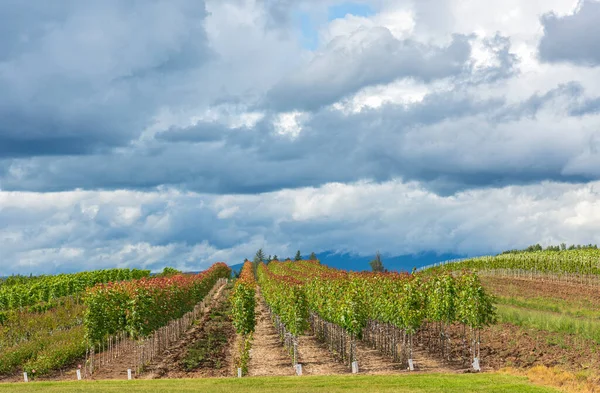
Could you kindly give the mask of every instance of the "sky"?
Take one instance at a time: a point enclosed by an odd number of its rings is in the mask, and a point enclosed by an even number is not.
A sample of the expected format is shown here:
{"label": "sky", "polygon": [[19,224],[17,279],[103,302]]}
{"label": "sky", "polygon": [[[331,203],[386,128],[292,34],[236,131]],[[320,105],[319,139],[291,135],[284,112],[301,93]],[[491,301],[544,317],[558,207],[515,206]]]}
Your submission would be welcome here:
{"label": "sky", "polygon": [[54,273],[114,267],[140,267],[158,270],[167,265],[186,270],[200,270],[219,260],[235,265],[261,248],[268,254],[291,256],[298,250],[365,262],[378,250],[391,262],[402,256],[415,260],[488,254],[538,243],[600,243],[600,2],[593,0],[518,1],[514,0],[382,0],[347,2],[332,0],[54,0],[0,0],[0,275]]}

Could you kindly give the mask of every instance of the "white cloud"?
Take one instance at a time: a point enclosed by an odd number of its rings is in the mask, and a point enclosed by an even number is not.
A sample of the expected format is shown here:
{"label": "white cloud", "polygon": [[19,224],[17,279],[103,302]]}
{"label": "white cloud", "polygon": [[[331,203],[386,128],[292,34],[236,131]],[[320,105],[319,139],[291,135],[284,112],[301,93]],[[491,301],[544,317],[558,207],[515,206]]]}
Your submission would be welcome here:
{"label": "white cloud", "polygon": [[[0,273],[39,273],[119,266],[161,268],[165,265],[196,271],[219,259],[237,264],[260,248],[283,257],[297,250],[402,253],[425,251],[481,253],[541,242],[598,243],[600,158],[600,68],[589,66],[588,54],[575,51],[584,61],[565,63],[570,53],[555,39],[577,24],[572,15],[579,1],[378,0],[369,3],[376,14],[327,20],[327,8],[339,1],[206,0],[153,3],[138,9],[115,2],[59,2],[12,19],[11,3],[0,5],[0,13],[7,16],[0,25]],[[561,23],[549,48],[557,63],[540,61],[540,41],[546,34],[540,18],[551,11]],[[302,48],[301,35],[318,35],[318,48]],[[302,26],[297,15],[306,15],[315,26]],[[590,34],[587,48],[594,48],[599,38]]]}
{"label": "white cloud", "polygon": [[[0,247],[3,251],[0,274],[81,270],[114,266],[159,269],[167,265],[189,270],[200,270],[219,260],[237,264],[260,248],[271,254],[290,255],[298,249],[320,252],[330,250],[370,255],[375,248],[387,254],[397,255],[427,250],[475,255],[539,242],[600,243],[600,200],[598,196],[599,182],[584,184],[566,184],[546,182],[540,184],[464,191],[451,196],[440,196],[424,189],[418,183],[396,180],[383,183],[362,182],[349,184],[333,183],[317,188],[308,188],[253,195],[230,195],[218,196],[168,191],[144,193],[120,191],[120,198],[106,198],[106,192],[80,192],[53,194],[15,193],[8,199],[6,192],[0,192],[3,208],[0,212]],[[72,200],[77,208],[84,201],[99,206],[100,211],[111,212],[113,220],[124,209],[137,202],[139,211],[145,211],[147,217],[114,232],[110,222],[101,218],[73,217],[71,205],[59,203],[61,199]],[[150,221],[168,214],[170,226],[147,225]],[[187,233],[202,232],[198,241],[192,244],[186,239]],[[27,219],[27,225],[19,222],[20,214],[38,212]],[[42,204],[46,212],[35,209]]]}
{"label": "white cloud", "polygon": [[294,138],[298,136],[302,130],[302,117],[306,117],[305,113],[298,111],[294,111],[290,112],[280,113],[274,121],[273,124],[277,133],[281,135],[285,135]]}

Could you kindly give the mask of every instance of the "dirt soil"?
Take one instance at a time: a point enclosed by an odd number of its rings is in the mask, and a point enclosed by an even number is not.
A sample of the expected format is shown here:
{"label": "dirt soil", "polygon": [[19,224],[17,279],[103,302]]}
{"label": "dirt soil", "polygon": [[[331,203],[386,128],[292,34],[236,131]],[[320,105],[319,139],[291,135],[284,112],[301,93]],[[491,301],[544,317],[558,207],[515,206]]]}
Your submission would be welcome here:
{"label": "dirt soil", "polygon": [[[594,341],[567,334],[542,331],[531,328],[521,327],[508,324],[499,324],[483,330],[481,339],[482,361],[482,366],[497,369],[504,367],[527,368],[540,365],[549,367],[558,366],[562,369],[573,371],[592,370],[600,367],[598,356],[600,345]],[[600,309],[600,288],[588,286],[548,281],[510,278],[484,277],[482,281],[485,287],[494,295],[510,297],[559,299],[573,305],[596,310]]]}
{"label": "dirt soil", "polygon": [[[409,372],[408,368],[404,368],[398,363],[393,361],[392,358],[381,354],[378,350],[374,349],[365,342],[358,341],[356,346],[357,352],[357,358],[359,365],[359,373],[371,375],[388,375]],[[414,372],[426,372],[455,373],[464,371],[462,367],[456,363],[449,364],[434,356],[421,347],[415,342],[413,350],[413,360]]]}
{"label": "dirt soil", "polygon": [[[100,366],[92,376],[87,377],[88,380],[99,380],[116,379],[120,380],[127,379],[127,369],[132,368],[135,362],[135,353],[129,349],[125,341],[123,345],[122,355],[112,360],[109,364]],[[85,359],[80,359],[71,366],[46,376],[35,378],[39,381],[59,381],[76,380],[76,369],[78,364],[84,364]],[[184,337],[184,338],[177,343],[161,357],[168,356],[176,348],[180,347],[185,341],[187,336],[203,322],[199,322],[192,327]],[[23,382],[23,375],[20,373],[16,375],[0,379],[0,382]],[[221,296],[224,285],[213,294],[213,302]],[[210,306],[205,308],[202,321],[207,318]],[[98,353],[95,357],[98,364],[98,359],[104,354]]]}
{"label": "dirt soil", "polygon": [[588,300],[596,304],[600,304],[600,287],[596,287],[577,285],[570,283],[563,283],[550,281],[546,281],[539,279],[503,278],[495,277],[482,277],[481,279],[486,289],[496,296],[508,296],[530,298],[542,297],[560,299],[568,301],[573,301],[577,299]]}
{"label": "dirt soil", "polygon": [[[225,321],[213,321],[211,317],[211,310],[226,310],[229,297],[230,289],[222,286],[214,296],[208,311],[204,314],[202,319],[195,324],[178,343],[166,351],[160,359],[154,362],[148,367],[148,371],[142,378],[152,379],[159,378],[191,378],[214,377],[229,377],[234,375],[234,361],[232,349],[235,337],[235,330],[228,316]],[[213,352],[208,360],[192,371],[187,371],[183,363],[190,347],[199,340],[206,340],[208,335],[212,334],[219,329],[219,334],[224,334],[227,338],[227,344],[218,352]]]}
{"label": "dirt soil", "polygon": [[600,365],[598,358],[599,345],[594,342],[571,335],[541,331],[507,324],[500,324],[486,329],[482,333],[481,355],[482,361],[482,367],[497,369],[504,367],[529,368],[536,365],[553,366],[560,366],[563,370],[578,371],[590,369],[598,369]]}
{"label": "dirt soil", "polygon": [[295,375],[295,371],[292,365],[291,357],[288,355],[280,342],[279,337],[266,309],[259,291],[257,291],[256,324],[252,345],[250,351],[250,360],[248,366],[248,370],[249,376],[284,376]]}
{"label": "dirt soil", "polygon": [[334,357],[324,345],[317,341],[316,337],[312,335],[303,335],[298,338],[298,361],[302,366],[303,375],[331,375],[348,374],[352,372],[348,367],[335,359]]}
{"label": "dirt soil", "polygon": [[[481,339],[481,366],[484,371],[498,370],[505,367],[528,368],[539,365],[551,367],[556,366],[571,371],[592,370],[600,368],[598,354],[600,347],[597,343],[570,335],[546,332],[507,324],[499,324],[482,330]],[[485,287],[492,293],[499,296],[514,296],[529,298],[544,297],[558,299],[576,303],[600,304],[600,288],[546,281],[510,278],[481,277]],[[258,294],[257,309],[257,325],[252,346],[249,367],[249,376],[294,375],[291,358],[286,352],[280,342],[267,310]],[[193,372],[184,372],[178,364],[190,342],[201,334],[202,328],[209,317],[207,308],[202,319],[189,330],[184,337],[155,362],[142,378],[229,376],[235,375],[234,360],[239,337],[232,333],[222,357],[223,365],[220,369],[200,370]],[[332,356],[324,345],[310,334],[299,337],[299,361],[303,366],[303,375],[349,374],[351,370]],[[396,374],[408,372],[362,342],[357,342],[357,355],[360,374]],[[470,366],[455,360],[451,365],[431,355],[421,346],[415,345],[413,356],[416,372],[466,372]],[[91,379],[127,379],[126,369],[132,367],[134,353],[127,353],[100,369]],[[81,360],[70,367],[38,380],[75,380],[75,367]],[[455,354],[461,350],[461,327],[455,326],[449,331]],[[22,373],[11,377],[0,379],[1,383],[23,381]],[[222,286],[213,296],[213,303],[224,299]]]}

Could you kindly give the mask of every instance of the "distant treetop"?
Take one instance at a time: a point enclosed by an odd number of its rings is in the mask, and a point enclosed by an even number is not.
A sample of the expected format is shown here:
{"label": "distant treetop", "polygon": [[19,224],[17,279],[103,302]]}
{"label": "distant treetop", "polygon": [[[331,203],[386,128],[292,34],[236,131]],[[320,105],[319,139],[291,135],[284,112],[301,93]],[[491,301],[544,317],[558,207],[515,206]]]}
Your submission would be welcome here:
{"label": "distant treetop", "polygon": [[551,245],[544,248],[539,244],[531,245],[524,249],[520,250],[517,249],[505,251],[498,255],[507,254],[514,254],[531,252],[546,251],[554,251],[577,250],[594,249],[598,249],[598,246],[594,244],[582,245],[571,245],[567,247],[566,243],[562,243],[559,245],[553,246]]}

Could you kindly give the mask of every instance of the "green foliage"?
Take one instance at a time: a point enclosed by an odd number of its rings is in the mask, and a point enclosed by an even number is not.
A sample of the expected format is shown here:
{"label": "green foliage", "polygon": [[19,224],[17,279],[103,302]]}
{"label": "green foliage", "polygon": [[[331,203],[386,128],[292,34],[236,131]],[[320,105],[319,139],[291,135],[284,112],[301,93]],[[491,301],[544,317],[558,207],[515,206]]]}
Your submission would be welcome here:
{"label": "green foliage", "polygon": [[239,356],[236,362],[236,369],[241,367],[243,376],[248,374],[248,366],[250,359],[250,351],[252,344],[253,337],[253,333],[249,333],[251,334],[244,335],[240,341]]}
{"label": "green foliage", "polygon": [[183,273],[182,272],[174,268],[170,267],[165,267],[162,272],[158,276],[168,277],[173,276],[179,274]]}
{"label": "green foliage", "polygon": [[77,359],[84,356],[87,348],[87,344],[84,338],[83,328],[81,326],[65,332],[61,332],[52,336],[52,338],[42,350],[38,352],[36,357],[29,360],[23,366],[24,370],[30,374],[35,370],[35,375],[40,376],[50,373],[51,371],[59,369],[72,363]]}
{"label": "green foliage", "polygon": [[8,375],[16,372],[22,368],[29,372],[34,368],[37,375],[42,375],[50,371],[71,363],[76,359],[84,355],[87,347],[84,338],[84,331],[81,325],[67,330],[56,331],[52,334],[41,334],[21,344],[0,349],[0,375]]}
{"label": "green foliage", "polygon": [[299,249],[295,255],[294,260],[296,261],[300,261],[302,260],[302,256],[300,251]]}
{"label": "green foliage", "polygon": [[308,310],[315,312],[322,318],[340,326],[353,335],[360,337],[369,319],[392,324],[412,334],[426,321],[447,323],[462,322],[475,329],[495,322],[495,312],[491,297],[486,293],[475,274],[466,273],[455,278],[452,274],[443,274],[432,276],[389,273],[350,273],[330,268],[311,261],[303,261],[292,263],[275,263],[259,268],[259,281],[266,301],[282,319],[288,328],[301,323],[289,317],[289,308],[296,307],[298,314],[307,315]]}
{"label": "green foliage", "polygon": [[453,262],[425,270],[429,272],[446,271],[458,271],[466,269],[484,270],[485,269],[515,269],[542,273],[557,274],[569,274],[600,275],[600,250],[593,248],[588,249],[551,251],[539,251],[501,254],[496,256],[479,257],[458,262]]}
{"label": "green foliage", "polygon": [[197,275],[177,275],[169,277],[160,277],[107,284],[100,284],[86,292],[84,299],[87,308],[84,318],[87,339],[92,343],[99,342],[107,337],[126,330],[134,338],[146,336],[166,324],[171,320],[182,316],[200,302],[215,284],[219,278],[228,278],[231,273],[231,269],[223,263],[216,263],[209,269]]}
{"label": "green foliage", "polygon": [[[273,312],[279,316],[290,333],[294,335],[301,335],[308,327],[308,305],[306,296],[299,283],[289,276],[278,276],[269,271],[266,264],[261,264],[258,269],[258,280],[260,284],[262,293],[268,305],[272,308]],[[276,262],[272,262],[270,265],[279,264]]]}
{"label": "green foliage", "polygon": [[375,258],[371,261],[369,263],[372,271],[375,272],[381,273],[385,271],[383,263],[379,251],[377,251]]}
{"label": "green foliage", "polygon": [[457,317],[459,321],[475,329],[479,329],[485,326],[488,326],[496,322],[495,308],[493,305],[492,298],[486,293],[477,276],[474,272],[470,274],[466,274],[459,278],[458,283],[458,288],[456,289],[457,297]]}
{"label": "green foliage", "polygon": [[256,322],[255,319],[255,311],[256,301],[255,297],[256,291],[256,283],[252,269],[252,263],[246,262],[243,266],[240,274],[240,278],[236,281],[233,291],[230,298],[231,306],[232,321],[237,333],[245,335],[254,331]]}
{"label": "green foliage", "polygon": [[313,252],[312,251],[309,257],[309,260],[312,261],[317,261],[318,259],[317,260],[317,255]]}
{"label": "green foliage", "polygon": [[67,298],[61,300],[58,306],[50,310],[40,313],[23,312],[16,310],[7,311],[3,312],[4,317],[2,323],[0,323],[0,348],[15,346],[30,340],[35,340],[37,337],[50,335],[54,332],[63,330],[67,330],[73,327],[81,325],[85,308],[83,304],[71,298]]}
{"label": "green foliage", "polygon": [[6,285],[0,286],[0,311],[21,308],[38,304],[41,302],[49,302],[62,297],[81,293],[87,288],[99,283],[103,283],[141,278],[146,277],[150,274],[150,270],[124,269],[112,269],[68,274],[62,274],[54,276],[42,276],[34,279],[17,282],[12,285]]}
{"label": "green foliage", "polygon": [[533,252],[544,251],[556,251],[554,252],[569,250],[594,250],[598,249],[598,246],[593,244],[583,245],[570,245],[567,249],[567,245],[564,243],[560,243],[562,244],[556,246],[550,245],[544,248],[539,244],[532,245],[522,250],[515,249],[502,252],[501,254],[513,254]]}
{"label": "green foliage", "polygon": [[256,278],[256,276],[258,267],[260,263],[264,262],[265,258],[262,248],[258,250],[253,260],[253,272]]}
{"label": "green foliage", "polygon": [[220,301],[218,305],[212,308],[209,315],[209,319],[203,324],[201,333],[197,340],[189,346],[181,362],[185,371],[192,371],[200,367],[218,369],[222,367],[223,363],[223,358],[228,340],[228,329],[231,327],[228,325],[229,303],[226,299],[225,301]]}

